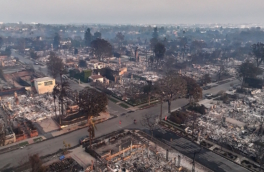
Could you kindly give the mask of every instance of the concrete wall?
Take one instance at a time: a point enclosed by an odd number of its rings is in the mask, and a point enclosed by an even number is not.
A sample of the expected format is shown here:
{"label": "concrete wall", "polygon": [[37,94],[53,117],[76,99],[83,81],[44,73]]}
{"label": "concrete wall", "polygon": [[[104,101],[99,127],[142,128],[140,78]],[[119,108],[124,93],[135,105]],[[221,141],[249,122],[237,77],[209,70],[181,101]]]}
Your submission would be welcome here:
{"label": "concrete wall", "polygon": [[21,135],[16,135],[16,142],[24,140],[26,138],[25,134],[19,134]]}
{"label": "concrete wall", "polygon": [[38,131],[36,130],[31,130],[30,133],[30,137],[34,137],[38,136]]}

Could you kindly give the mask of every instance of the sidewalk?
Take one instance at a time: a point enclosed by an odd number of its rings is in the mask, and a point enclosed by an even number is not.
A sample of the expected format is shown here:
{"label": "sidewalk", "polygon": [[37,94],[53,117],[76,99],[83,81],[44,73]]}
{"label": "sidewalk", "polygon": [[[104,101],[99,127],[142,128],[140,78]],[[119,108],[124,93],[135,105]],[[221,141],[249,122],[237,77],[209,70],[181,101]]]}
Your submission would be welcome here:
{"label": "sidewalk", "polygon": [[[7,146],[1,146],[0,149],[0,154],[3,153],[18,149],[22,147],[28,146],[28,145],[40,142],[41,141],[42,141],[56,137],[66,134],[67,134],[70,132],[72,132],[79,129],[85,128],[89,125],[88,124],[82,125],[75,124],[77,125],[72,125],[65,127],[58,131],[54,131],[50,133],[51,135],[52,136],[48,138],[42,135],[40,135],[36,137],[26,139],[21,141],[6,145]],[[95,123],[96,124],[109,120],[113,118],[115,118],[115,116],[108,116],[110,117],[105,120],[95,119],[96,120]],[[41,138],[41,140],[39,139],[37,138]]]}
{"label": "sidewalk", "polygon": [[40,135],[39,136],[30,138],[17,142],[3,146],[0,147],[0,153],[2,153],[10,151],[21,148],[30,144],[36,143],[47,139],[44,136]]}

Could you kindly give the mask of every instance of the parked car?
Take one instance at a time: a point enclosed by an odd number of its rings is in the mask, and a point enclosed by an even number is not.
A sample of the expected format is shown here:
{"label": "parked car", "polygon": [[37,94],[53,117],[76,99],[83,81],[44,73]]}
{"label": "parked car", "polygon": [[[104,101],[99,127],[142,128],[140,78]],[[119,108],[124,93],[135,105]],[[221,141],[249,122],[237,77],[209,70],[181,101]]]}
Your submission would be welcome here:
{"label": "parked car", "polygon": [[205,96],[207,98],[209,98],[213,95],[210,93],[206,93]]}
{"label": "parked car", "polygon": [[84,143],[88,142],[89,140],[89,136],[83,136],[85,137],[81,137],[79,140],[79,144],[82,145]]}

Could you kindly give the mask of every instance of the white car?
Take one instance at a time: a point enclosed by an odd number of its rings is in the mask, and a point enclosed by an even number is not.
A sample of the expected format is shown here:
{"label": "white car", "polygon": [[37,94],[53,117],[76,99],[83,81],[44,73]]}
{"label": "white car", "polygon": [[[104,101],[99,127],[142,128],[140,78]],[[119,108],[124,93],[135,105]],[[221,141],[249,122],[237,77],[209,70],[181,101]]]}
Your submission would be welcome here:
{"label": "white car", "polygon": [[213,95],[211,93],[207,93],[206,92],[205,97],[211,97]]}

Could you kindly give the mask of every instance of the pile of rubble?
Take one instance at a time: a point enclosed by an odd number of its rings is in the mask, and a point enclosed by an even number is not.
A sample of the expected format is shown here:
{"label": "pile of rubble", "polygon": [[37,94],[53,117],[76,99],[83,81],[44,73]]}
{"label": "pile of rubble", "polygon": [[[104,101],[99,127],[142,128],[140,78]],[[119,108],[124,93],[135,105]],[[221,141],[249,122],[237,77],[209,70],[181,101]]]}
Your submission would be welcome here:
{"label": "pile of rubble", "polygon": [[231,102],[227,104],[216,102],[213,103],[208,112],[205,116],[203,116],[197,120],[199,128],[201,132],[201,137],[208,138],[212,140],[221,144],[223,143],[228,145],[244,153],[249,156],[255,157],[257,153],[254,143],[259,140],[262,139],[264,116],[263,117],[264,108],[263,104],[264,92],[257,91],[258,93],[251,96],[245,96]]}
{"label": "pile of rubble", "polygon": [[[25,95],[16,95],[13,97],[8,97],[4,99],[1,100],[1,104],[5,109],[6,110],[10,112],[10,114],[11,118],[22,117],[26,118],[33,121],[45,119],[45,118],[50,117],[55,115],[55,110],[56,108],[56,114],[59,114],[59,104],[57,98],[55,101],[56,107],[55,109],[54,101],[53,96],[49,94],[45,94],[41,95],[36,95],[33,97]],[[67,99],[65,102],[68,101],[72,101]]]}
{"label": "pile of rubble", "polygon": [[[178,171],[187,172],[191,171],[192,167],[192,160],[176,151],[177,150],[168,150],[164,145],[160,145],[151,141],[144,136],[139,133],[132,133],[128,132],[118,134],[112,137],[104,139],[102,141],[92,145],[92,149],[86,147],[86,151],[92,155],[96,156],[100,156],[99,160],[96,164],[93,164],[85,170],[92,172],[93,170],[97,171],[114,171],[145,172],[149,171],[164,172],[176,172]],[[206,168],[202,166],[197,162],[195,166],[195,171],[211,171]],[[95,165],[95,170],[93,167]]]}

